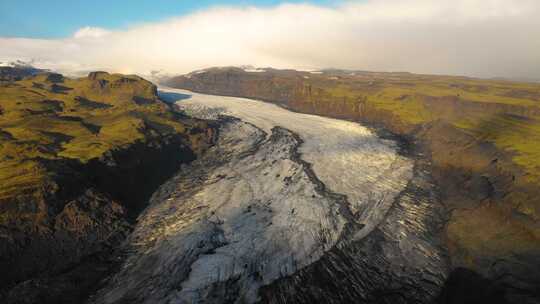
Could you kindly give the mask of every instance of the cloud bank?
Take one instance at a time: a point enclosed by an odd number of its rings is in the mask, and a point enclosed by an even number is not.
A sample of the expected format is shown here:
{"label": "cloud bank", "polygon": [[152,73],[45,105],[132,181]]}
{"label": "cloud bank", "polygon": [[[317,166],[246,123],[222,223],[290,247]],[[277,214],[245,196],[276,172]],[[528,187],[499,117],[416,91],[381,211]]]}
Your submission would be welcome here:
{"label": "cloud bank", "polygon": [[75,71],[101,69],[116,72],[147,74],[157,69],[169,73],[184,73],[211,66],[248,65],[303,69],[340,68],[385,71],[406,71],[422,73],[453,74],[486,77],[540,78],[540,0],[367,0],[343,2],[332,7],[326,7],[306,4],[286,4],[270,8],[244,7],[217,7],[156,23],[137,25],[122,31],[89,27],[82,28],[71,37],[63,39],[0,38],[0,62],[18,59],[37,61],[39,66],[69,73]]}

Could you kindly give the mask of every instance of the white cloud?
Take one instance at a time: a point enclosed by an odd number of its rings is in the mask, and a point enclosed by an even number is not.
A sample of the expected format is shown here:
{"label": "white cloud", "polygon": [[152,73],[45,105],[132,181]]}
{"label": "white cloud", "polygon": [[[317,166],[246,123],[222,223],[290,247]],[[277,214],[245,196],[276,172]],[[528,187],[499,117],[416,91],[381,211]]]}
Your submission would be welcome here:
{"label": "white cloud", "polygon": [[102,28],[86,26],[76,31],[73,36],[75,38],[80,38],[78,39],[85,38],[97,38],[105,36],[110,33],[109,31]]}
{"label": "white cloud", "polygon": [[367,0],[344,2],[336,7],[325,7],[303,4],[287,4],[271,8],[244,7],[219,7],[156,23],[139,25],[123,31],[116,31],[87,27],[80,30],[72,37],[64,39],[44,39],[0,38],[0,61],[19,59],[33,59],[45,66],[65,71],[99,69],[121,72],[146,74],[153,70],[171,73],[183,73],[210,66],[241,65],[270,66],[285,68],[313,69],[331,67],[355,69],[405,71],[428,73],[462,74],[486,77],[499,76],[540,78],[540,1],[536,0]]}

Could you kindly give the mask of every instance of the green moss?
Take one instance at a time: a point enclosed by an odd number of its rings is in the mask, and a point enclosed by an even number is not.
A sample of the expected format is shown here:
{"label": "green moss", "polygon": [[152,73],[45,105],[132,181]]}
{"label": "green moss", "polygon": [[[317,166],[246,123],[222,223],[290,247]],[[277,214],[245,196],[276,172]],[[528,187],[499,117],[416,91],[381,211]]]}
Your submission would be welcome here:
{"label": "green moss", "polygon": [[46,75],[40,75],[14,82],[0,82],[0,103],[2,110],[0,117],[0,182],[0,198],[31,187],[35,187],[47,177],[47,171],[39,166],[38,158],[51,159],[71,158],[84,162],[99,157],[109,150],[121,148],[137,141],[143,141],[152,136],[185,132],[189,127],[175,116],[165,104],[158,100],[155,85],[139,77],[103,73],[90,78],[52,80]]}
{"label": "green moss", "polygon": [[464,119],[455,123],[456,126],[466,131],[480,140],[492,142],[498,147],[508,151],[514,152],[513,160],[517,164],[523,167],[526,171],[528,175],[528,180],[534,182],[540,182],[540,119],[536,118],[526,118],[503,114],[495,115],[473,120],[469,119]]}
{"label": "green moss", "polygon": [[502,209],[492,205],[484,205],[474,209],[460,209],[453,211],[451,219],[447,227],[447,233],[450,245],[449,248],[454,256],[460,253],[468,255],[462,258],[470,262],[469,266],[473,267],[479,261],[474,261],[474,257],[481,256],[502,256],[524,252],[536,251],[538,242],[540,237],[538,229],[532,229],[526,224],[510,216],[511,211]]}
{"label": "green moss", "polygon": [[23,193],[29,190],[35,189],[41,185],[43,181],[47,176],[47,172],[37,162],[29,160],[14,159],[12,160],[0,162],[0,180],[2,187],[0,190],[0,199],[6,198],[16,194]]}
{"label": "green moss", "polygon": [[419,124],[432,120],[432,116],[428,110],[427,110],[422,102],[421,97],[415,95],[407,89],[399,88],[385,88],[378,94],[367,99],[375,108],[389,111],[400,118],[403,121],[410,124]]}
{"label": "green moss", "polygon": [[[374,109],[390,113],[404,124],[414,126],[438,120],[444,120],[468,132],[480,140],[491,142],[500,148],[514,153],[514,162],[524,168],[530,181],[540,182],[540,118],[533,113],[540,113],[540,85],[532,83],[522,83],[505,81],[476,79],[463,77],[420,75],[401,73],[368,73],[335,76],[324,74],[310,75],[302,79],[302,86],[311,86],[311,92],[316,92],[310,99],[324,103],[341,103],[345,101],[353,104],[362,102]],[[508,112],[509,107],[519,108],[518,115],[501,115],[492,113]],[[465,103],[471,105],[471,109],[487,109],[487,111],[461,109]],[[454,109],[452,102],[461,102]],[[502,106],[506,107],[499,110],[488,111]],[[353,105],[350,109],[358,108]]]}

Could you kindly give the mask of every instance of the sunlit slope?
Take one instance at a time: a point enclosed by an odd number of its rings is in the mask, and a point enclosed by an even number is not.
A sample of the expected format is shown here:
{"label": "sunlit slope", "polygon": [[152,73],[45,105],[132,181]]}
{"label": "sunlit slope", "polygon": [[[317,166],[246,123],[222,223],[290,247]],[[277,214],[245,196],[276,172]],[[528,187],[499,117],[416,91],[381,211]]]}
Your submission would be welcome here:
{"label": "sunlit slope", "polygon": [[124,147],[137,141],[143,141],[149,138],[166,134],[183,133],[187,126],[162,102],[158,100],[155,85],[139,77],[95,72],[86,77],[78,79],[70,79],[57,74],[42,74],[14,82],[0,82],[0,199],[36,187],[42,187],[46,177],[54,173],[44,168],[43,160],[65,159],[73,159],[84,163],[91,159],[100,157],[106,152]]}

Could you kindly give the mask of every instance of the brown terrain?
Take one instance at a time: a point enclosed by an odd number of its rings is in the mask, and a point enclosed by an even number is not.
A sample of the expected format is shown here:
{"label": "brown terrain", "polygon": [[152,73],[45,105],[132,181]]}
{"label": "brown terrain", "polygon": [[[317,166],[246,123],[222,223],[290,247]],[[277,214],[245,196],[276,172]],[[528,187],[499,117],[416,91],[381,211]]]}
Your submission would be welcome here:
{"label": "brown terrain", "polygon": [[84,78],[70,79],[54,73],[36,73],[9,68],[3,69],[0,81],[0,231],[0,303],[80,303],[94,290],[99,287],[99,282],[116,268],[121,257],[115,249],[130,232],[134,221],[155,189],[179,169],[181,165],[194,159],[211,144],[215,136],[213,126],[204,121],[191,119],[175,112],[174,108],[158,99],[155,85],[137,76],[95,72]]}
{"label": "brown terrain", "polygon": [[448,250],[453,270],[441,295],[441,303],[473,303],[490,298],[501,302],[534,303],[540,296],[540,84],[478,79],[462,77],[420,75],[405,73],[384,73],[331,70],[317,72],[265,69],[259,72],[248,72],[238,68],[214,68],[164,80],[163,85],[210,94],[252,98],[274,103],[294,111],[356,121],[380,129],[387,130],[401,137],[431,161],[431,174],[437,183],[440,195],[446,208],[446,226],[443,240]]}

